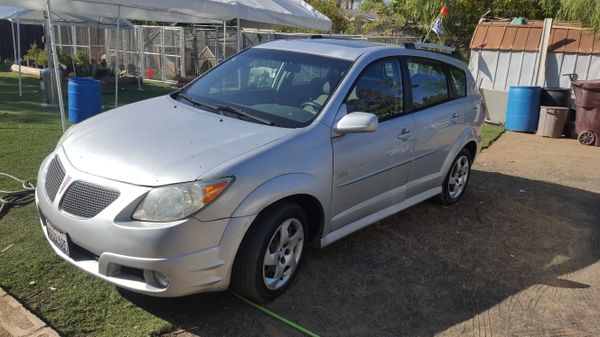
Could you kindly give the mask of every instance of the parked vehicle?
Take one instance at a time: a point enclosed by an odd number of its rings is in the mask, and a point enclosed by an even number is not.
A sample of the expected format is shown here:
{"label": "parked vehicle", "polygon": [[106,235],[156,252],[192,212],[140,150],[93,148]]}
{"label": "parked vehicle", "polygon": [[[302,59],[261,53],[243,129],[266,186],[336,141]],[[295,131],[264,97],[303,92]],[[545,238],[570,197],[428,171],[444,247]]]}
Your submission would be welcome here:
{"label": "parked vehicle", "polygon": [[119,287],[154,296],[171,297],[226,289],[230,286],[255,301],[267,301],[283,293],[291,284],[309,243],[321,248],[370,224],[434,196],[445,204],[457,203],[467,187],[471,165],[480,148],[483,117],[480,97],[470,73],[462,62],[437,53],[363,42],[317,39],[268,42],[235,55],[177,92],[111,110],[70,128],[41,165],[36,193],[42,228],[55,252],[70,263]]}

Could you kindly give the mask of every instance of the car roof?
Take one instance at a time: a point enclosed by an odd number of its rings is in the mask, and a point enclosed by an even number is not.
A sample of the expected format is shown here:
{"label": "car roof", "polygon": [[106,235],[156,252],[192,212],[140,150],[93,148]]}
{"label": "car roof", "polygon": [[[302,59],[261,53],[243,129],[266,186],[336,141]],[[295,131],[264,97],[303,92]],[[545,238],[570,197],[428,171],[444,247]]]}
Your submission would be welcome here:
{"label": "car roof", "polygon": [[354,61],[368,50],[390,48],[404,48],[400,46],[387,45],[360,40],[327,39],[319,38],[312,38],[310,39],[301,39],[279,40],[272,41],[261,44],[253,48],[260,48],[281,50],[306,53],[314,54],[329,57],[344,59]]}
{"label": "car roof", "polygon": [[458,67],[468,73],[468,69],[465,63],[449,55],[428,50],[424,50],[409,48],[403,45],[397,45],[378,43],[361,40],[328,39],[326,38],[310,38],[308,39],[291,39],[270,41],[253,47],[254,48],[262,48],[312,54],[322,56],[342,59],[354,62],[362,55],[367,52],[382,50],[387,50],[393,53],[403,54],[408,56],[423,57],[448,63]]}

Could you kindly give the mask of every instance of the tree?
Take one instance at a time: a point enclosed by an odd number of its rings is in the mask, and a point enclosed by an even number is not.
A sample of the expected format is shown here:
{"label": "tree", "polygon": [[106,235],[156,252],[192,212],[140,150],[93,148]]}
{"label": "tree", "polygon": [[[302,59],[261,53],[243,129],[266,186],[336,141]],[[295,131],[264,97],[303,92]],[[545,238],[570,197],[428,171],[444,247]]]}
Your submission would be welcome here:
{"label": "tree", "polygon": [[[502,17],[524,17],[530,19],[542,19],[546,17],[555,17],[567,3],[571,3],[569,12],[570,17],[577,18],[585,8],[589,7],[589,0],[393,0],[389,1],[379,0],[365,0],[361,5],[361,9],[378,15],[378,20],[371,25],[375,30],[391,20],[395,20],[400,25],[398,29],[412,32],[418,36],[424,37],[430,28],[433,21],[440,12],[441,8],[446,5],[449,15],[443,21],[446,35],[439,39],[435,34],[431,34],[429,40],[454,45],[464,52],[467,48],[473,32],[482,15],[489,10],[491,16]],[[600,14],[595,17],[600,23]],[[589,17],[589,21],[594,22],[593,17]]]}
{"label": "tree", "polygon": [[323,14],[328,17],[329,17],[332,22],[332,32],[342,32],[346,30],[348,23],[348,21],[344,15],[340,7],[345,4],[345,1],[333,0],[307,0],[306,2]]}
{"label": "tree", "polygon": [[591,27],[597,31],[600,31],[600,1],[580,0],[560,0],[560,6],[559,17],[564,19],[581,21],[584,26]]}

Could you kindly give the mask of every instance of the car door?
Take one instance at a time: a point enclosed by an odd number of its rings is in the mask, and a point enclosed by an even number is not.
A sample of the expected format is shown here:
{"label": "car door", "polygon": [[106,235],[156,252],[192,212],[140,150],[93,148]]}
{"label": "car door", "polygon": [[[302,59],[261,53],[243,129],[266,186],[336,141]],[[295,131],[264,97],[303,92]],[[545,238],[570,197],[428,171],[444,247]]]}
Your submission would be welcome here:
{"label": "car door", "polygon": [[443,164],[449,153],[450,149],[464,128],[464,113],[472,108],[465,100],[461,100],[455,89],[448,69],[449,65],[432,59],[416,57],[407,57],[403,64],[409,76],[411,98],[410,102],[412,114],[415,122],[413,160],[408,178],[409,184],[408,197],[412,196],[430,189],[439,185],[439,178]]}
{"label": "car door", "polygon": [[375,132],[367,133],[349,133],[332,138],[334,176],[332,180],[333,184],[331,231],[334,230],[405,199],[403,188],[407,180],[411,157],[414,123],[411,115],[405,114],[404,93],[398,58],[388,58],[369,64],[362,72],[349,92],[340,110],[342,115],[358,111],[372,113],[378,116],[379,126]]}

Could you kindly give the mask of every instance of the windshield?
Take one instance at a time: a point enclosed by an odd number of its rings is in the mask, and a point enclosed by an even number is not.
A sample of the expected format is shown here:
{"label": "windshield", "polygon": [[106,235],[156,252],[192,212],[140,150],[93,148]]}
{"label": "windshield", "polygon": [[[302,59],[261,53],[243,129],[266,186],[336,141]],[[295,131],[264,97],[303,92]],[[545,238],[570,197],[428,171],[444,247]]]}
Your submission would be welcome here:
{"label": "windshield", "polygon": [[227,106],[227,108],[216,111],[228,115],[235,111],[235,117],[253,122],[258,122],[262,119],[276,126],[291,128],[303,127],[310,124],[318,114],[351,65],[348,61],[301,53],[257,48],[252,48],[233,57],[213,70],[204,75],[183,92],[183,96],[197,102],[199,107],[212,107]]}

